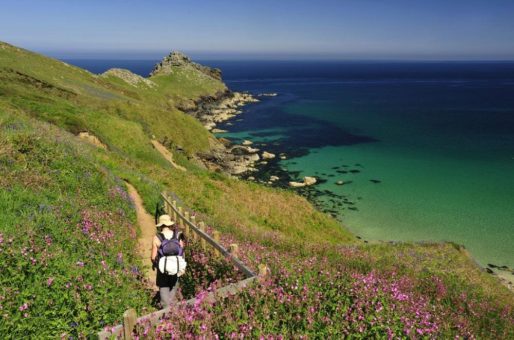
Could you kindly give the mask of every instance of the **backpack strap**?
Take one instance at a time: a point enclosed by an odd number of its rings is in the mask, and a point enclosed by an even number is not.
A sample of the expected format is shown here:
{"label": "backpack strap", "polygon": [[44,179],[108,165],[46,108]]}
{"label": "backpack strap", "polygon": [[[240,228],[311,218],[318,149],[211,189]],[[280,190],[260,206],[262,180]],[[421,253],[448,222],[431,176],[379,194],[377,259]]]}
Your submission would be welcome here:
{"label": "backpack strap", "polygon": [[162,242],[165,238],[165,237],[163,233],[159,233],[156,235],[161,243],[162,243]]}
{"label": "backpack strap", "polygon": [[157,254],[159,259],[164,256],[162,248],[163,242],[165,238],[163,233],[159,233],[156,235],[157,237],[161,243],[159,247],[158,246],[158,250]]}

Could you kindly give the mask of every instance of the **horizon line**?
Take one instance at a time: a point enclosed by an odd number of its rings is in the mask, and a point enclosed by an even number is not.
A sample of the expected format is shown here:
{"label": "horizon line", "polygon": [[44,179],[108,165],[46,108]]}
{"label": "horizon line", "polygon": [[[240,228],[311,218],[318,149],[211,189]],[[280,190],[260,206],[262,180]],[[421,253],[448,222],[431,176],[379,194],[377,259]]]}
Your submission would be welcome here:
{"label": "horizon line", "polygon": [[[277,62],[315,62],[319,61],[334,62],[353,62],[357,63],[374,62],[416,62],[437,63],[442,62],[453,63],[467,62],[486,63],[514,63],[514,59],[433,59],[425,59],[407,58],[403,59],[399,58],[393,58],[389,59],[385,58],[327,58],[312,58],[308,57],[302,58],[264,58],[250,57],[246,58],[226,57],[215,57],[211,58],[207,57],[191,58],[193,62],[196,61],[264,61]],[[132,58],[110,57],[73,57],[69,56],[63,57],[58,57],[52,56],[52,58],[58,59],[63,61],[70,60],[96,60],[131,61],[159,61],[163,58],[152,58],[148,57]]]}

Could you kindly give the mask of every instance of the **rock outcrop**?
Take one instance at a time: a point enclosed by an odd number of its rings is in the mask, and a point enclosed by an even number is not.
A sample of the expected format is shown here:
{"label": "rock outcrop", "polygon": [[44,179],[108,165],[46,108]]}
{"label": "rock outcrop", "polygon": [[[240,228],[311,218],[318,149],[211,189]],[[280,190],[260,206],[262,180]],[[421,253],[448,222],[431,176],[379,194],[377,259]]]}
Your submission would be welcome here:
{"label": "rock outcrop", "polygon": [[182,53],[177,51],[172,51],[169,55],[162,59],[154,68],[150,74],[152,76],[159,74],[169,74],[173,73],[173,69],[177,67],[190,66],[205,74],[206,75],[218,80],[222,80],[222,75],[221,70],[217,68],[213,68],[198,64],[192,61],[189,57]]}
{"label": "rock outcrop", "polygon": [[121,79],[132,86],[137,87],[141,85],[145,85],[152,88],[156,86],[154,82],[150,80],[133,73],[129,70],[118,68],[113,68],[108,70],[100,75],[103,77],[113,76]]}
{"label": "rock outcrop", "polygon": [[315,177],[311,177],[308,176],[304,177],[304,182],[306,186],[308,186],[313,185],[317,183],[317,179]]}
{"label": "rock outcrop", "polygon": [[258,102],[251,94],[247,93],[233,92],[228,91],[218,93],[213,96],[208,96],[200,98],[197,102],[188,102],[180,103],[177,107],[178,109],[191,115],[196,118],[203,124],[205,128],[211,131],[220,123],[232,118],[242,112],[240,108],[249,103]]}
{"label": "rock outcrop", "polygon": [[289,186],[295,188],[304,187],[313,185],[317,183],[317,179],[315,177],[311,177],[308,176],[304,177],[303,182],[297,182],[293,181],[289,182]]}
{"label": "rock outcrop", "polygon": [[262,158],[265,159],[271,159],[275,158],[275,154],[267,152],[268,151],[264,151],[262,154]]}
{"label": "rock outcrop", "polygon": [[223,143],[219,143],[211,149],[209,153],[199,153],[198,155],[203,164],[210,170],[221,171],[233,175],[240,175],[244,173],[256,171],[254,164],[260,160],[260,156],[256,153],[255,149],[240,145],[224,145]]}
{"label": "rock outcrop", "polygon": [[301,182],[297,182],[291,181],[290,183],[289,181],[289,186],[295,188],[301,187],[305,187],[306,186],[305,183]]}

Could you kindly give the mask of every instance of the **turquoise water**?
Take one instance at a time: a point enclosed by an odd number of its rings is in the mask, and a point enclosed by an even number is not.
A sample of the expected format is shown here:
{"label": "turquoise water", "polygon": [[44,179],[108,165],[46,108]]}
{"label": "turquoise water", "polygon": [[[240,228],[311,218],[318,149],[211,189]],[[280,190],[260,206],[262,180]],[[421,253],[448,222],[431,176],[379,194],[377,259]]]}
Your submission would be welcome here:
{"label": "turquoise water", "polygon": [[[237,140],[250,139],[275,153],[284,152],[291,157],[280,161],[275,165],[296,173],[294,177],[314,176],[327,181],[316,185],[322,194],[315,199],[332,212],[354,233],[367,240],[453,241],[466,246],[478,262],[514,266],[514,83],[510,79],[488,79],[487,74],[479,78],[419,79],[306,79],[275,79],[234,81],[230,86],[255,92],[278,92],[277,98],[263,98],[262,103],[250,107],[230,126],[221,126],[231,132],[223,136]],[[335,185],[341,179],[345,185]]]}
{"label": "turquoise water", "polygon": [[[318,152],[294,160],[297,164],[284,163],[289,170],[301,170],[301,175],[312,175],[321,170],[334,175],[333,180],[319,186],[321,190],[325,189],[355,198],[362,197],[356,204],[358,211],[346,209],[338,211],[344,223],[350,230],[366,239],[375,240],[449,240],[464,244],[481,263],[499,263],[512,265],[512,246],[514,242],[512,204],[514,181],[512,174],[513,168],[503,164],[494,164],[471,160],[445,158],[424,154],[409,153],[405,150],[387,150],[370,144],[363,146],[321,148]],[[338,164],[353,164],[358,162],[366,165],[359,174],[341,174],[327,170]],[[336,180],[353,181],[351,184],[339,186],[334,184]],[[382,182],[376,185],[368,179],[378,179]]]}

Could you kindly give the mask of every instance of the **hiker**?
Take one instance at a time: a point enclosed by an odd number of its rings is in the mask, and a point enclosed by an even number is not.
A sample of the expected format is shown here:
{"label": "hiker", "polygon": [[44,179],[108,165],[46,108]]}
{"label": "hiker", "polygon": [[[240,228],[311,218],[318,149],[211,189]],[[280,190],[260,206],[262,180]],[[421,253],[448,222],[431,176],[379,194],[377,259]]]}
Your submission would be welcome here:
{"label": "hiker", "polygon": [[161,245],[170,244],[172,247],[177,245],[171,244],[168,240],[176,241],[180,247],[177,251],[178,253],[172,255],[182,255],[185,244],[185,238],[183,233],[179,232],[177,226],[174,221],[172,221],[169,215],[161,215],[156,225],[157,229],[157,233],[153,240],[151,256],[151,260],[153,264],[153,269],[157,269],[156,284],[159,288],[160,301],[163,308],[167,308],[170,304],[170,302],[174,301],[178,284],[178,274],[170,275],[165,273],[159,266],[159,262],[160,258],[169,254],[164,254]]}

